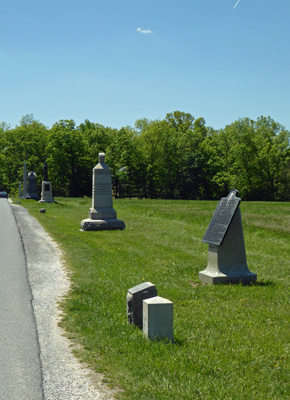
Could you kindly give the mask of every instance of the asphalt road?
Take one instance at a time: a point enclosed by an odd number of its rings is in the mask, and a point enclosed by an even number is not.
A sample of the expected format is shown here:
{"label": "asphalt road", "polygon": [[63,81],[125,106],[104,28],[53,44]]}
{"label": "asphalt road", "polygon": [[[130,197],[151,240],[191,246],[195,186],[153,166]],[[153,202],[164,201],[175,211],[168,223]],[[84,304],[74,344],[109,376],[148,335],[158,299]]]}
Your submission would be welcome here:
{"label": "asphalt road", "polygon": [[[66,294],[70,286],[70,282],[63,264],[61,252],[57,245],[43,229],[36,219],[30,216],[25,208],[18,205],[12,205],[5,199],[0,199],[0,358],[0,400],[110,400],[114,398],[113,392],[102,383],[102,376],[94,373],[78,362],[71,352],[71,343],[65,336],[64,332],[58,325],[61,315],[58,303]],[[76,230],[79,226],[79,221],[76,221]]]}
{"label": "asphalt road", "polygon": [[0,313],[0,400],[17,400],[22,399],[43,400],[42,375],[38,338],[32,303],[32,295],[27,276],[26,262],[21,239],[17,225],[12,211],[7,199],[0,199]]}

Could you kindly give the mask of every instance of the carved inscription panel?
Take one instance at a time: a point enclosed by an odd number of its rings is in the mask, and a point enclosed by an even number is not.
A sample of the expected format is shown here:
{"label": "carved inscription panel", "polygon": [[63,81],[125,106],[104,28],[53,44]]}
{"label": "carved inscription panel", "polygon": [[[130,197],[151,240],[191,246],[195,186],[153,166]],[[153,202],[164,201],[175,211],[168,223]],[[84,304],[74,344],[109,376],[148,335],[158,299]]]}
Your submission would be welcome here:
{"label": "carved inscription panel", "polygon": [[112,196],[112,195],[111,172],[107,170],[94,170],[95,173],[93,181],[93,192],[95,196],[108,196],[106,195]]}
{"label": "carved inscription panel", "polygon": [[104,183],[100,183],[96,182],[95,185],[95,189],[94,193],[98,196],[101,195],[112,195],[112,189],[111,184]]}
{"label": "carved inscription panel", "polygon": [[233,217],[241,201],[241,199],[235,196],[236,191],[231,191],[227,197],[221,199],[216,209],[212,218],[205,234],[202,241],[209,244],[217,245],[221,245],[224,238],[229,227]]}

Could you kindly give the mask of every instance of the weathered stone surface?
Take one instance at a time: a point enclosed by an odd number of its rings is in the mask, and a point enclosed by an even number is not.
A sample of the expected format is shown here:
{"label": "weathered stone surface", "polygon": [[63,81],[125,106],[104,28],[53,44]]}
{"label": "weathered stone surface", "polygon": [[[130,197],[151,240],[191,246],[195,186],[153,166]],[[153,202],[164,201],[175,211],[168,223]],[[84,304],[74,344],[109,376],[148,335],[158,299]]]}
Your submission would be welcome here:
{"label": "weathered stone surface", "polygon": [[214,284],[223,283],[239,283],[237,282],[248,283],[253,282],[257,279],[257,275],[249,271],[247,263],[244,239],[243,233],[241,213],[239,208],[237,208],[232,219],[227,228],[226,232],[220,245],[213,244],[209,244],[208,261],[207,268],[203,271],[199,272],[199,277],[202,282]]}
{"label": "weathered stone surface", "polygon": [[119,229],[123,230],[125,227],[125,223],[117,218],[116,212],[113,207],[112,187],[111,172],[110,168],[105,163],[105,153],[99,153],[99,163],[93,168],[92,189],[92,206],[89,211],[89,218],[81,221],[81,228],[86,231],[99,230],[114,230]]}
{"label": "weathered stone surface", "polygon": [[171,341],[173,341],[173,303],[168,300],[158,296],[144,300],[143,301],[143,332],[145,336],[151,339],[159,339],[166,338]]}
{"label": "weathered stone surface", "polygon": [[40,202],[45,203],[53,203],[54,201],[52,194],[52,189],[51,182],[49,181],[43,181],[42,183],[42,187],[41,198]]}
{"label": "weathered stone surface", "polygon": [[81,227],[83,231],[87,231],[108,230],[121,230],[125,229],[125,225],[124,221],[117,219],[110,219],[96,220],[88,218],[81,221]]}
{"label": "weathered stone surface", "polygon": [[129,289],[127,293],[127,312],[128,322],[142,328],[143,324],[143,300],[153,297],[157,296],[157,291],[155,285],[150,282],[145,282]]}
{"label": "weathered stone surface", "polygon": [[31,170],[28,174],[28,188],[26,196],[26,199],[31,199],[38,200],[39,198],[37,192],[37,182],[36,173],[32,171]]}
{"label": "weathered stone surface", "polygon": [[236,196],[237,190],[232,190],[227,197],[225,197],[220,200],[212,218],[202,241],[209,244],[221,245],[224,238],[228,229],[237,209],[238,209],[241,199]]}

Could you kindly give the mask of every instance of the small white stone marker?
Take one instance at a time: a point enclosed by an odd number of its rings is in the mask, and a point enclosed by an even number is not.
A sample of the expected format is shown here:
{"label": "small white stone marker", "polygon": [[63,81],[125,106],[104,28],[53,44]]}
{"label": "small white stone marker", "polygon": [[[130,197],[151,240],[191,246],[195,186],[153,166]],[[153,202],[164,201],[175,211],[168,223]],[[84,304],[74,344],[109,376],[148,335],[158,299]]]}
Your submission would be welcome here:
{"label": "small white stone marker", "polygon": [[144,300],[143,301],[143,332],[145,336],[151,339],[159,339],[166,338],[173,342],[173,303],[167,299],[157,296]]}

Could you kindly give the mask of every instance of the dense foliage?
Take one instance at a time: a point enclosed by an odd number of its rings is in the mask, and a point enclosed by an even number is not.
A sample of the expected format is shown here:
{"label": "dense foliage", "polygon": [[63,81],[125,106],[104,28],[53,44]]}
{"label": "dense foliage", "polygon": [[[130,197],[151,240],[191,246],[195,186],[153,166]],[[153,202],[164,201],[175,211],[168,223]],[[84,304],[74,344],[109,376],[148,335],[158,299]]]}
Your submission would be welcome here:
{"label": "dense foliage", "polygon": [[106,163],[111,167],[115,195],[133,197],[184,199],[216,199],[227,193],[233,187],[237,188],[241,197],[246,200],[290,200],[290,132],[269,117],[260,117],[256,121],[246,118],[238,120],[220,130],[215,130],[206,126],[203,118],[196,119],[190,114],[177,111],[166,115],[165,119],[152,121],[145,119],[136,120],[135,127],[126,127],[116,130],[87,120],[78,126],[71,120],[62,120],[56,123],[49,129],[29,115],[22,118],[19,125],[12,129],[4,123],[0,124],[0,190],[18,193],[18,182],[22,180],[23,164],[26,160],[28,171],[35,171],[40,185],[42,180],[42,167],[45,160],[48,166],[48,174],[52,184],[54,195],[75,196],[91,195],[92,168],[96,165],[99,152],[106,152]]}

